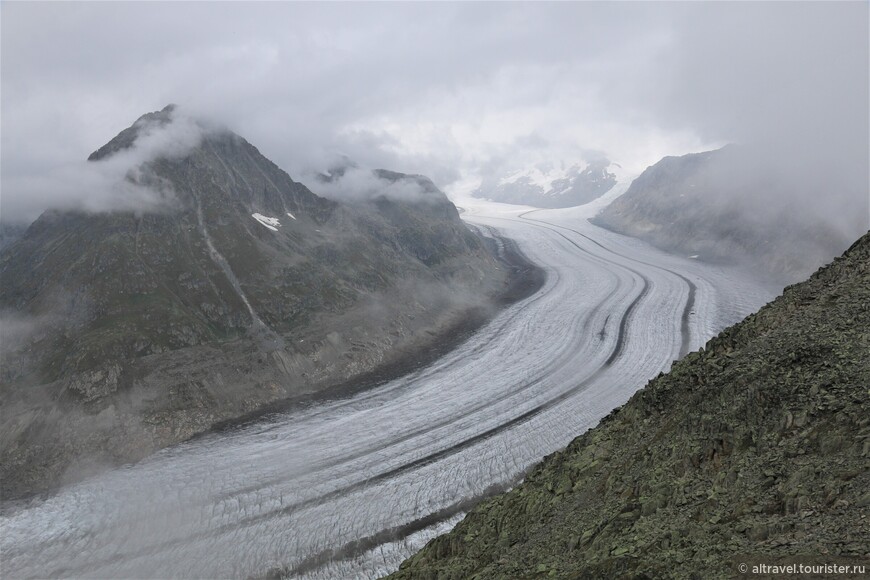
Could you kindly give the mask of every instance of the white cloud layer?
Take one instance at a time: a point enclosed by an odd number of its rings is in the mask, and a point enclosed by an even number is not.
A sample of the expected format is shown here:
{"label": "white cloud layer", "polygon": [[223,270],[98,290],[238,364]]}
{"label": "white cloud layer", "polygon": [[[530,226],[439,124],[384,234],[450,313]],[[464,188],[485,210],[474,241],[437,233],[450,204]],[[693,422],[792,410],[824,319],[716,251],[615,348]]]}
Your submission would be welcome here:
{"label": "white cloud layer", "polygon": [[421,202],[431,201],[440,202],[443,198],[436,195],[427,194],[423,187],[411,176],[393,181],[378,176],[372,170],[355,167],[349,167],[339,176],[334,176],[327,182],[312,180],[310,188],[317,194],[334,200],[354,202],[361,201],[368,201],[381,197],[394,201]]}
{"label": "white cloud layer", "polygon": [[[755,143],[769,164],[786,172],[825,175],[824,188],[866,196],[868,163],[868,6],[866,2],[788,3],[579,3],[333,3],[4,3],[2,12],[2,219],[29,218],[42,209],[76,196],[61,184],[78,180],[79,162],[142,114],[175,102],[201,115],[224,122],[294,176],[326,168],[341,153],[366,166],[429,175],[442,189],[486,173],[548,159],[573,159],[602,153],[635,173],[662,158],[736,142]],[[104,199],[97,196],[86,202],[98,208]]]}
{"label": "white cloud layer", "polygon": [[45,209],[67,209],[91,212],[122,211],[161,211],[171,208],[175,199],[172,187],[149,172],[147,164],[159,157],[170,158],[182,157],[201,142],[205,128],[192,118],[176,110],[172,115],[172,123],[145,123],[141,125],[138,136],[132,147],[117,152],[99,161],[87,161],[83,159],[72,159],[52,164],[40,171],[15,173],[3,176],[2,212],[14,217],[21,216],[26,220],[33,220]]}

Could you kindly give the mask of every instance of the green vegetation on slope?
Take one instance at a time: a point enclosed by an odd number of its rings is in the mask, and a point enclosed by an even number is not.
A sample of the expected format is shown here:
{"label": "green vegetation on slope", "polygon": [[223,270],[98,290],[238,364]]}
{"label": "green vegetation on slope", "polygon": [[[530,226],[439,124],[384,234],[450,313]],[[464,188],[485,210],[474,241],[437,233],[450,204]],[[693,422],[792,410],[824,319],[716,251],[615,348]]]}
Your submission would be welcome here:
{"label": "green vegetation on slope", "polygon": [[808,281],[786,288],[782,296],[712,340],[699,352],[691,353],[566,448],[546,458],[516,489],[478,505],[451,533],[435,539],[402,566],[393,578],[649,577],[710,578],[737,576],[739,563],[822,563],[845,559],[870,564],[870,340],[870,237],[868,233],[832,264],[818,271]]}

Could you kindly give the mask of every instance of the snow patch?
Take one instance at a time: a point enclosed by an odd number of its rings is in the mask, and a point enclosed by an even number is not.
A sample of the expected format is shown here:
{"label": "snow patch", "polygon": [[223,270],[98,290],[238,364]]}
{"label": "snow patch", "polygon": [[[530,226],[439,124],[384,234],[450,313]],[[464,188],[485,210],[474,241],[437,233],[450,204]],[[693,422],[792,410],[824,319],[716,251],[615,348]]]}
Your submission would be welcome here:
{"label": "snow patch", "polygon": [[269,217],[258,213],[251,214],[253,218],[266,227],[273,231],[278,231],[277,228],[281,226],[280,222],[278,218]]}

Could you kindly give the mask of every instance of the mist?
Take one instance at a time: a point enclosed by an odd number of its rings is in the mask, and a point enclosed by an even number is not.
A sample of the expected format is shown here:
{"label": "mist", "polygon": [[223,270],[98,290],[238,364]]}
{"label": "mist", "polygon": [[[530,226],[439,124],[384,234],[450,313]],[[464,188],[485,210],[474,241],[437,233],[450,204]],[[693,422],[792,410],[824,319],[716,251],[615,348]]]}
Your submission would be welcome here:
{"label": "mist", "polygon": [[[487,496],[525,481],[517,495],[483,505],[435,552],[458,559],[441,570],[511,576],[593,574],[606,570],[721,575],[752,547],[776,559],[866,556],[864,515],[866,382],[870,235],[829,270],[775,296],[839,254],[870,226],[870,4],[863,2],[457,2],[453,3],[163,2],[3,2],[0,6],[0,496],[0,550],[4,577],[382,577]],[[538,187],[575,203],[586,190],[602,196],[583,206],[544,210],[465,198],[480,185],[535,166],[569,168],[606,160],[616,179],[590,170],[589,187]],[[635,195],[651,206],[625,218],[634,232],[592,221]],[[664,157],[721,150],[663,166],[648,189],[629,181]],[[227,128],[253,145],[208,138]],[[153,111],[111,147],[87,160],[144,114]],[[549,522],[565,529],[542,543]],[[441,565],[426,554],[411,563]]]}
{"label": "mist", "polygon": [[[714,179],[714,188],[732,193],[751,219],[759,212],[795,211],[845,232],[851,242],[870,227],[870,168],[870,124],[868,6],[864,3],[800,3],[788,4],[762,3],[738,7],[727,3],[687,6],[676,27],[677,39],[669,51],[663,82],[650,93],[652,113],[673,126],[691,127],[704,140],[720,140],[741,145],[733,149]],[[708,22],[706,26],[692,26],[699,20]]]}
{"label": "mist", "polygon": [[70,160],[59,165],[46,167],[43,171],[14,174],[4,180],[3,214],[8,221],[33,221],[44,209],[73,210],[91,212],[131,211],[142,212],[170,211],[174,206],[175,195],[171,185],[160,179],[149,170],[148,164],[158,158],[175,159],[185,155],[200,143],[207,129],[204,123],[176,110],[170,113],[169,122],[145,121],[137,122],[138,136],[131,146],[99,160]]}
{"label": "mist", "polygon": [[405,178],[394,180],[387,179],[378,175],[376,171],[357,167],[350,167],[334,174],[321,173],[306,181],[310,189],[321,196],[338,201],[347,202],[362,202],[371,201],[377,198],[384,198],[394,201],[402,201],[415,203],[433,200],[441,201],[441,196],[434,196],[429,192],[412,176]]}
{"label": "mist", "polygon": [[97,209],[115,208],[112,198],[125,197],[137,208],[153,201],[141,192],[114,195],[102,176],[80,175],[80,161],[143,113],[175,101],[198,115],[221,120],[295,177],[326,170],[340,153],[363,165],[425,175],[453,196],[489,175],[546,160],[573,163],[594,153],[621,165],[629,176],[638,174],[664,156],[711,150],[733,142],[753,147],[756,164],[795,183],[781,194],[829,214],[853,214],[868,196],[868,7],[866,3],[590,3],[408,5],[220,4],[220,9],[198,4],[16,4],[3,5],[2,221],[30,220],[42,210],[79,198],[73,189],[97,192],[80,195],[79,206]]}

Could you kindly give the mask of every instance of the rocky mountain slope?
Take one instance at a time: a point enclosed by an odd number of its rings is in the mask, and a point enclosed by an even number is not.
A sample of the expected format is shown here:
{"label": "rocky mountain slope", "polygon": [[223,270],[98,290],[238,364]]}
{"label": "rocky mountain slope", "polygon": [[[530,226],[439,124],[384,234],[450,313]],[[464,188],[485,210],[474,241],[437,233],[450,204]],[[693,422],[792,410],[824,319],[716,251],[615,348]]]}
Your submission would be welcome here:
{"label": "rocky mountain slope", "polygon": [[[0,376],[2,487],[4,498],[34,491],[59,481],[73,480],[102,465],[134,460],[152,451],[274,402],[317,392],[406,357],[443,339],[449,330],[485,314],[505,285],[506,271],[459,218],[457,210],[435,186],[419,187],[420,178],[391,172],[382,176],[384,185],[402,181],[420,190],[414,201],[380,197],[345,205],[319,197],[291,178],[239,135],[180,117],[172,106],[146,115],[90,156],[92,164],[114,163],[125,155],[145,160],[127,172],[127,182],[150,192],[160,202],[146,210],[93,213],[47,211],[0,255],[0,312],[3,324],[2,372]],[[185,135],[176,134],[183,120]]]}
{"label": "rocky mountain slope", "polygon": [[9,223],[9,224],[0,222],[0,251],[11,245],[22,237],[26,231],[27,227],[27,224],[15,223]]}
{"label": "rocky mountain slope", "polygon": [[575,164],[568,166],[564,164],[547,163],[511,173],[499,178],[486,178],[472,194],[475,197],[506,203],[528,205],[545,208],[557,208],[572,207],[585,204],[601,196],[612,188],[617,182],[617,176],[614,172],[619,167],[606,160],[599,160],[586,164]]}
{"label": "rocky mountain slope", "polygon": [[731,145],[718,150],[678,157],[666,157],[646,170],[632,182],[628,190],[591,221],[611,230],[645,240],[664,250],[714,262],[743,263],[777,282],[792,283],[802,279],[843,251],[849,243],[867,229],[868,203],[866,192],[837,198],[823,188],[812,188],[800,195],[801,184],[782,185],[790,179],[777,174],[773,168],[758,165],[760,161],[751,149]]}
{"label": "rocky mountain slope", "polygon": [[782,296],[708,342],[705,347],[681,360],[565,449],[546,458],[512,491],[479,504],[450,533],[435,539],[402,566],[392,578],[725,578],[739,576],[739,564],[870,564],[870,390],[870,237],[867,233],[844,254],[805,282],[786,288]]}

